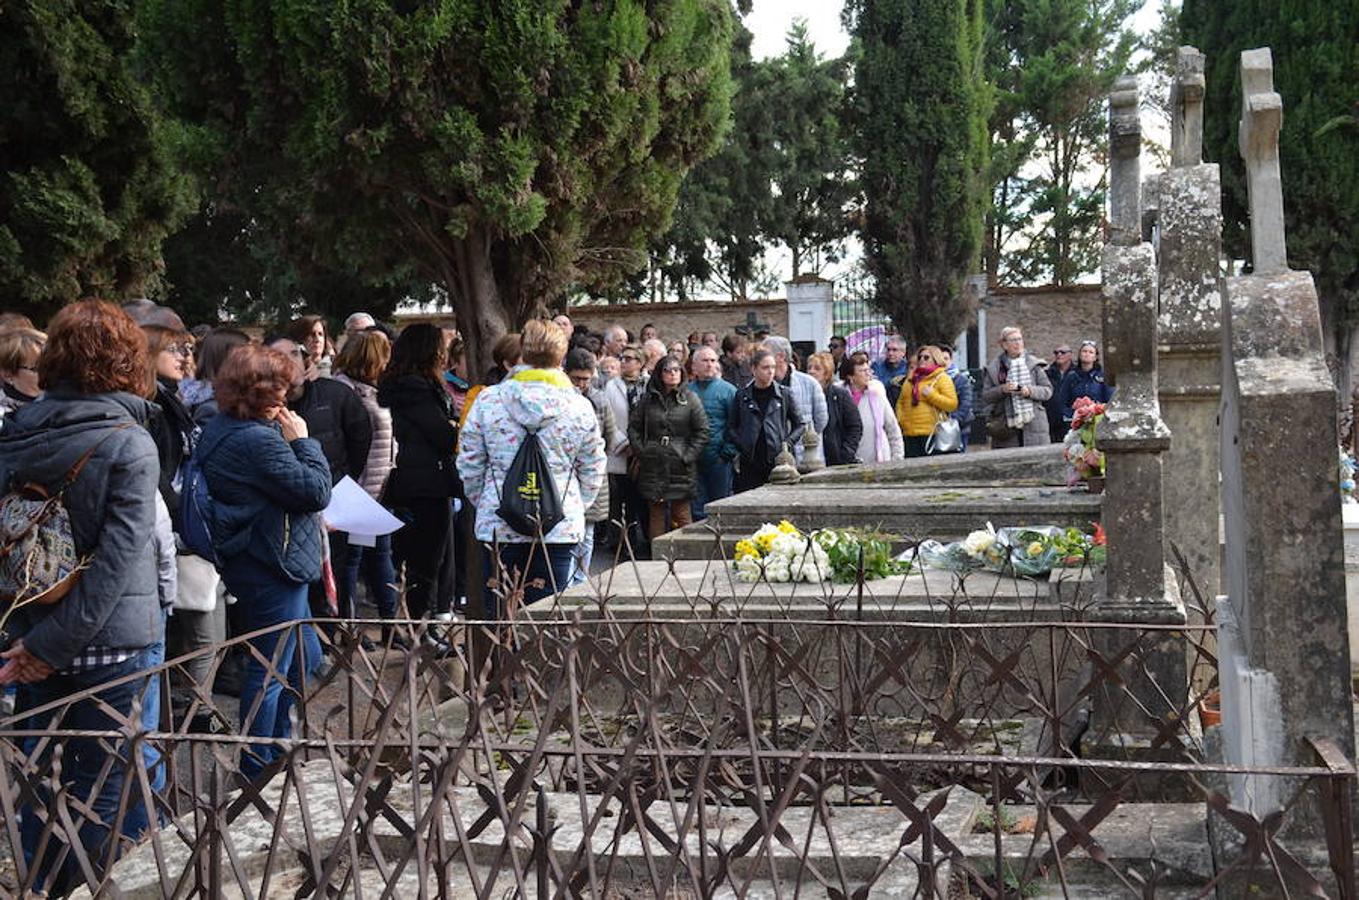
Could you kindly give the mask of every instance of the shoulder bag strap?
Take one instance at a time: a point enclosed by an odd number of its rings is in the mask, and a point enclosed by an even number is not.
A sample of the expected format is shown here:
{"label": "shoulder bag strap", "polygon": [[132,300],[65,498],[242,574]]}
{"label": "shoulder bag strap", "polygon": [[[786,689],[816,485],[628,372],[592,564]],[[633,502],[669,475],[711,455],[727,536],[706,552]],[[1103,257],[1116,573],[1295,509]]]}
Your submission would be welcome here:
{"label": "shoulder bag strap", "polygon": [[92,446],[77,460],[60,481],[54,495],[60,497],[76,481],[83,470],[97,452],[109,439],[122,430],[133,427],[135,423],[124,422],[115,426],[111,431]]}

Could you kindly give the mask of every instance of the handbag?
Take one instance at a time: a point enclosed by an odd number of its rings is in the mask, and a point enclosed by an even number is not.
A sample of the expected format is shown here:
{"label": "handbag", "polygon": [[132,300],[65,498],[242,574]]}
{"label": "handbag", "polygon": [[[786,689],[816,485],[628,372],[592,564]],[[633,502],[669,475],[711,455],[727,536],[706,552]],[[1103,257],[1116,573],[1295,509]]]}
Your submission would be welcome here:
{"label": "handbag", "polygon": [[108,439],[133,423],[123,423],[118,425],[85,452],[52,489],[30,481],[9,491],[0,498],[0,601],[11,604],[10,611],[31,603],[42,605],[54,604],[67,595],[79,579],[90,559],[77,555],[70,514],[65,504],[65,495],[98,450]]}
{"label": "handbag", "polygon": [[1010,437],[1014,431],[1008,424],[1009,423],[1003,413],[999,416],[993,415],[988,418],[986,422],[986,430],[989,436],[994,439],[1004,439]]}
{"label": "handbag", "polygon": [[936,455],[963,451],[962,434],[960,424],[950,416],[945,416],[936,425],[933,431],[926,441],[926,455]]}

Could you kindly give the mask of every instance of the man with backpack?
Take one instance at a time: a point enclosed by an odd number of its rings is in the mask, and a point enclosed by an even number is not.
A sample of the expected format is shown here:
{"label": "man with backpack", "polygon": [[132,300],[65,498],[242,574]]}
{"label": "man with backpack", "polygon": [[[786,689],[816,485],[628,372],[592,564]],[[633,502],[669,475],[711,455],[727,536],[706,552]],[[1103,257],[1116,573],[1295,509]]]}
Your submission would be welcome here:
{"label": "man with backpack", "polygon": [[[573,551],[586,534],[585,512],[595,499],[605,478],[606,452],[593,405],[576,391],[561,367],[568,341],[560,328],[550,321],[529,321],[522,330],[522,362],[527,365],[499,384],[484,390],[472,408],[460,438],[457,463],[468,500],[476,509],[475,536],[487,548],[486,571],[496,586],[488,613],[504,615],[508,600],[521,590],[525,605],[567,588]],[[497,558],[491,558],[490,548],[497,548]]]}

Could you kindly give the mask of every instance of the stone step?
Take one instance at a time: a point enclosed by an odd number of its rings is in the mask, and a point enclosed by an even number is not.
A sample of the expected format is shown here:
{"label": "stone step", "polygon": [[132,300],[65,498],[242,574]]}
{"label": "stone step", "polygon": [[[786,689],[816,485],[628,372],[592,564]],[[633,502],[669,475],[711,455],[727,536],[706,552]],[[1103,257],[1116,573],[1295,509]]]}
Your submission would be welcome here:
{"label": "stone step", "polygon": [[990,522],[997,527],[1029,525],[1077,526],[1086,529],[1100,518],[1102,496],[1051,486],[898,485],[867,487],[807,484],[769,485],[706,505],[711,526],[724,533],[731,531],[747,534],[766,522],[787,519],[802,529],[861,526],[893,532],[911,540],[964,535]]}
{"label": "stone step", "polygon": [[[809,897],[819,883],[809,872],[814,867],[830,884],[868,885],[868,897],[915,896],[918,888],[919,837],[901,852],[900,839],[910,823],[893,805],[830,806],[792,806],[779,816],[782,838],[730,860],[731,867],[716,896],[771,897],[800,885]],[[1079,845],[1067,855],[1058,871],[1026,885],[1025,897],[1102,897],[1124,893],[1131,870],[1147,876],[1154,864],[1159,875],[1157,896],[1177,896],[1210,883],[1214,875],[1204,804],[1129,803],[1116,808],[1094,830],[1099,859]],[[574,866],[582,847],[594,848],[597,872],[608,872],[612,889],[647,894],[649,862],[669,856],[659,836],[623,826],[619,800],[552,792],[542,795],[552,830],[550,852],[562,869]],[[398,881],[398,897],[442,889],[451,897],[475,897],[474,873],[481,883],[498,864],[497,893],[514,887],[503,829],[496,818],[464,844],[456,840],[487,812],[482,793],[473,787],[455,787],[440,808],[447,836],[446,859],[464,856],[444,870],[444,883],[408,864]],[[335,846],[354,791],[324,759],[303,764],[279,825],[291,847],[306,847],[308,837],[324,848]],[[758,832],[759,816],[751,807],[705,804],[693,811],[681,794],[673,807],[666,799],[650,801],[643,809],[655,829],[683,839],[692,860],[702,854],[701,840],[728,850],[745,835]],[[262,887],[265,870],[269,868],[269,896],[293,896],[307,884],[307,866],[297,853],[273,853],[274,824],[250,806],[232,826],[227,838],[253,896]],[[197,837],[192,815],[168,824],[158,835],[159,853],[149,842],[129,851],[111,872],[120,894],[131,898],[164,896],[160,865],[175,878],[184,870]],[[984,829],[988,806],[981,796],[955,785],[932,824],[959,848],[973,870],[989,875],[996,867],[995,834]],[[1000,847],[1002,872],[1023,872],[1027,861],[1065,833],[1056,818],[1046,820],[1053,831],[1037,839],[1021,830],[1035,818],[1032,807],[1006,806]],[[349,874],[376,896],[388,884],[370,850],[379,849],[388,861],[408,853],[410,839],[383,817],[376,818],[361,846],[360,872]],[[413,785],[398,778],[386,800],[401,817],[414,822]],[[531,880],[535,876],[530,835],[517,828],[509,841]],[[946,862],[940,869],[937,889],[962,881]],[[282,776],[264,791],[273,809],[282,799]],[[225,896],[242,896],[224,861]],[[1078,822],[1090,808],[1080,803],[1061,806]],[[535,822],[537,798],[529,798],[523,822]],[[310,813],[305,823],[299,812],[298,791],[306,795]],[[881,862],[895,854],[899,863],[879,872]],[[933,794],[915,797],[914,804],[923,809]],[[585,824],[593,819],[596,831],[587,841]],[[72,896],[91,896],[86,888]]]}

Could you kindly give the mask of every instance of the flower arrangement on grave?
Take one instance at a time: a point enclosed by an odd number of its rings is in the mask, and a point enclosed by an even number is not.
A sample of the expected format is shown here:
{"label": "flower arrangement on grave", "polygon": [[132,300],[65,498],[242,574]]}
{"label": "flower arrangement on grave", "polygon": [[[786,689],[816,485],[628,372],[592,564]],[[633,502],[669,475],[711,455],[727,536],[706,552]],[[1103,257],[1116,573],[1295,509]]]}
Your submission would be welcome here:
{"label": "flower arrangement on grave", "polygon": [[1084,397],[1076,399],[1073,405],[1073,418],[1070,429],[1064,440],[1063,456],[1073,469],[1068,482],[1073,485],[1080,481],[1088,481],[1092,478],[1105,476],[1106,455],[1096,446],[1096,427],[1104,417],[1105,405]]}
{"label": "flower arrangement on grave", "polygon": [[1342,503],[1354,503],[1359,502],[1355,497],[1356,483],[1356,470],[1359,466],[1352,454],[1341,448],[1339,454],[1339,485],[1342,497]]}
{"label": "flower arrangement on grave", "polygon": [[892,535],[860,528],[821,529],[805,534],[785,519],[777,524],[765,523],[749,537],[738,542],[735,549],[735,566],[738,579],[751,583],[764,579],[773,582],[817,582],[829,580],[842,583],[857,581],[861,560],[865,580],[872,580],[909,571],[911,564],[892,558]]}
{"label": "flower arrangement on grave", "polygon": [[1052,526],[994,528],[989,522],[986,527],[969,533],[964,540],[945,544],[932,540],[922,542],[918,549],[919,558],[929,567],[958,572],[967,572],[982,568],[1009,575],[1030,576],[1043,575],[1055,568],[1104,565],[1106,559],[1105,536],[1101,525],[1095,524],[1093,533],[1088,534],[1073,526],[1065,529]]}

